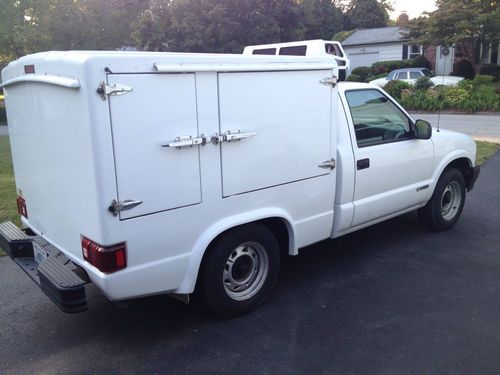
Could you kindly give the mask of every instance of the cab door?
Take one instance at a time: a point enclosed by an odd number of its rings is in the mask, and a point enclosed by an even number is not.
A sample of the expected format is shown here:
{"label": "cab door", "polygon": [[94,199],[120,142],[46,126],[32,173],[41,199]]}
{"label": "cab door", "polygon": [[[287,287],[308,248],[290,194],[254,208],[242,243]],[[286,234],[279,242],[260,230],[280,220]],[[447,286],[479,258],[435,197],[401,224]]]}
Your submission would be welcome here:
{"label": "cab door", "polygon": [[428,196],[428,190],[431,178],[434,154],[434,148],[431,140],[418,140],[412,138],[411,119],[394,103],[380,91],[376,89],[368,89],[346,90],[344,99],[350,115],[348,119],[353,141],[356,175],[354,197],[354,205],[355,209],[352,226],[358,226],[415,207],[426,200]]}
{"label": "cab door", "polygon": [[198,137],[195,74],[110,74],[107,83],[111,86],[127,87],[128,93],[117,96],[109,95],[115,160],[116,179],[119,202],[133,201],[141,203],[131,209],[119,211],[120,219],[127,219],[200,203],[201,199],[199,147],[166,147],[182,137],[186,139]]}

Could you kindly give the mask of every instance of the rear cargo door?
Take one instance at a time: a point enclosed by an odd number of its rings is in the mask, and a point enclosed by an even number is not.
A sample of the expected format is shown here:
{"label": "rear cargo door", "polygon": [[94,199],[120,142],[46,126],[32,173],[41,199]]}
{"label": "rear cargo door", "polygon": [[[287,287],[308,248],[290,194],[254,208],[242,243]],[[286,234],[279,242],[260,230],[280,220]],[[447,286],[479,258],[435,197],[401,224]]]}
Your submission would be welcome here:
{"label": "rear cargo door", "polygon": [[189,137],[196,138],[198,134],[195,78],[194,74],[110,74],[108,78],[108,84],[130,87],[133,91],[117,96],[109,96],[114,147],[118,201],[123,202],[127,200],[143,202],[130,210],[120,211],[121,220],[201,203],[200,171],[199,166],[199,147],[161,147],[174,141],[179,137]]}
{"label": "rear cargo door", "polygon": [[[333,74],[330,70],[309,70],[311,71],[251,72],[219,73],[220,133],[234,135],[238,140],[221,143],[223,197],[226,197],[327,175],[332,171],[327,167],[319,167],[320,164],[331,161],[332,155],[331,145],[332,141],[331,124],[333,99],[336,107],[336,96],[332,97],[332,87],[320,84],[320,80]],[[333,183],[328,190],[329,195],[333,190]]]}

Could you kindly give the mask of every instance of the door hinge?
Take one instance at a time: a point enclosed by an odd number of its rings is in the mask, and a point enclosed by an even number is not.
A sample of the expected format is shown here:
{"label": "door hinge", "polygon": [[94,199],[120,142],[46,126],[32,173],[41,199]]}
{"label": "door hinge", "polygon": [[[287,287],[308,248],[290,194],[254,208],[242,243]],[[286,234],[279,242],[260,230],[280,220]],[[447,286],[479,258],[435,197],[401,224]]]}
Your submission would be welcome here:
{"label": "door hinge", "polygon": [[114,96],[118,96],[123,95],[132,91],[133,91],[133,88],[131,87],[126,86],[117,84],[111,85],[106,85],[106,84],[103,80],[99,85],[96,91],[104,102],[106,100],[107,95]]}
{"label": "door hinge", "polygon": [[318,165],[319,168],[328,169],[332,170],[335,169],[336,165],[336,163],[335,159],[332,158],[332,159],[326,161]]}
{"label": "door hinge", "polygon": [[113,215],[113,216],[117,216],[121,211],[129,210],[143,203],[143,201],[133,200],[118,201],[114,199],[113,200],[108,209]]}
{"label": "door hinge", "polygon": [[331,76],[333,77],[326,77],[320,80],[319,82],[322,84],[327,86],[330,85],[333,87],[335,87],[336,86],[338,82],[338,78],[335,76]]}

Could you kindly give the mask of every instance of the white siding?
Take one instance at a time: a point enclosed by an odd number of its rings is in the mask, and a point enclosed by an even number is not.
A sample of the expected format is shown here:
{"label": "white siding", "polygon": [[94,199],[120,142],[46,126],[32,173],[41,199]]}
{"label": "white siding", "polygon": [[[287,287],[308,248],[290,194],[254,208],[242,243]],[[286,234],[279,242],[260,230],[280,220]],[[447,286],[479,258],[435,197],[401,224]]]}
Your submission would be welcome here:
{"label": "white siding", "polygon": [[363,45],[351,46],[344,46],[344,50],[348,55],[353,54],[375,53],[378,52],[378,61],[402,60],[403,47],[403,43],[388,43],[386,44]]}

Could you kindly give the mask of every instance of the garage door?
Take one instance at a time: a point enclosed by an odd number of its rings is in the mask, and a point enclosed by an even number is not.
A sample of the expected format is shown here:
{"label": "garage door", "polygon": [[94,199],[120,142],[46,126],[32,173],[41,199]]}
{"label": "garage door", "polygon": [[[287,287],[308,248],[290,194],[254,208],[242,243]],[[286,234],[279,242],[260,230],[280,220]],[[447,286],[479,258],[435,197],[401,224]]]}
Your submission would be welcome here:
{"label": "garage door", "polygon": [[357,67],[364,66],[370,66],[374,63],[378,61],[379,61],[379,53],[377,52],[373,52],[371,53],[367,53],[349,54],[350,62],[350,70],[351,70]]}

